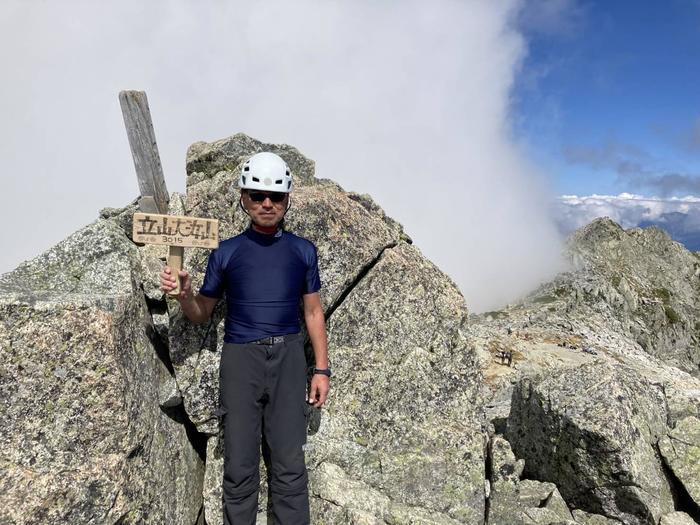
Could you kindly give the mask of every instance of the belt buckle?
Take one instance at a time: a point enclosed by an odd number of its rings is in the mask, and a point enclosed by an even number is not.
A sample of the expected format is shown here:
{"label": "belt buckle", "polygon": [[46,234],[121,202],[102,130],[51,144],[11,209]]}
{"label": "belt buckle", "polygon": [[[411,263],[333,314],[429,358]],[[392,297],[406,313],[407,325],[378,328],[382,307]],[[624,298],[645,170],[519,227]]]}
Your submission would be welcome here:
{"label": "belt buckle", "polygon": [[253,342],[254,344],[267,345],[271,345],[279,343],[284,342],[284,336],[269,336],[264,338],[263,338]]}

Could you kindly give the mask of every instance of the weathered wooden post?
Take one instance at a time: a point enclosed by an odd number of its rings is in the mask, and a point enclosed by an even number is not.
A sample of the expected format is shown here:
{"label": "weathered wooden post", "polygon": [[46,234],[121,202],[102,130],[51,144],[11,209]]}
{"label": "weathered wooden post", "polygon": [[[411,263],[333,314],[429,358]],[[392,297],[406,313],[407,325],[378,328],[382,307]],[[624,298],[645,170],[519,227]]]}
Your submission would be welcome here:
{"label": "weathered wooden post", "polygon": [[162,169],[146,94],[141,91],[120,91],[119,98],[140,189],[139,212],[134,214],[133,223],[133,242],[165,245],[169,245],[168,265],[176,276],[177,286],[169,295],[178,295],[180,291],[180,282],[178,273],[182,266],[184,247],[193,247],[214,248],[218,247],[218,220],[191,217],[167,215],[169,207],[169,196]]}
{"label": "weathered wooden post", "polygon": [[149,107],[145,92],[139,91],[120,91],[119,96],[120,103],[137,175],[141,197],[139,201],[139,208],[142,212],[168,214],[169,196],[162,169]]}

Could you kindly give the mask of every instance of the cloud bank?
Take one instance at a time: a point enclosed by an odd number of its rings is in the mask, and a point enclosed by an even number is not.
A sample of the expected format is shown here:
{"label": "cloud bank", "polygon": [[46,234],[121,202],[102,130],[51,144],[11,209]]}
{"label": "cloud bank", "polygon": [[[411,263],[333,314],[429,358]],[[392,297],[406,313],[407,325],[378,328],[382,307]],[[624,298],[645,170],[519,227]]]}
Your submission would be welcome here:
{"label": "cloud bank", "polygon": [[602,195],[581,196],[567,195],[559,197],[553,206],[553,212],[561,232],[567,235],[598,217],[607,216],[625,228],[657,226],[667,231],[674,240],[683,243],[689,250],[700,251],[700,198],[691,196],[670,198],[648,197],[627,193],[622,193],[616,196]]}
{"label": "cloud bank", "polygon": [[403,223],[419,248],[457,281],[473,311],[494,308],[530,289],[559,269],[559,235],[548,214],[548,186],[514,144],[511,134],[510,94],[525,53],[525,44],[515,25],[521,3],[453,0],[385,2],[355,1],[177,2],[127,0],[109,4],[81,1],[56,3],[7,1],[0,8],[0,56],[9,82],[0,84],[0,152],[4,162],[2,204],[3,220],[24,213],[33,237],[21,229],[5,234],[0,272],[8,270],[95,218],[98,207],[124,205],[137,195],[137,185],[117,99],[119,89],[141,89],[147,92],[169,190],[184,190],[184,157],[187,146],[194,141],[218,139],[242,131],[265,141],[291,143],[317,161],[317,176],[335,179],[347,189],[371,194],[388,213]]}

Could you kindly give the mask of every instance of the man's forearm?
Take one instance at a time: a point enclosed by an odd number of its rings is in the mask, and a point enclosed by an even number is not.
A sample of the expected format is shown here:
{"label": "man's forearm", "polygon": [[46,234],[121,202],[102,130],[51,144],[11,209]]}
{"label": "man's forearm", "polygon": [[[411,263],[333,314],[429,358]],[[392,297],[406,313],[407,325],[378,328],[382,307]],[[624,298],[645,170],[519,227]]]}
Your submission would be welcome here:
{"label": "man's forearm", "polygon": [[319,313],[306,316],[306,323],[309,336],[314,352],[316,368],[328,368],[327,337],[324,317],[322,310]]}
{"label": "man's forearm", "polygon": [[179,300],[183,312],[192,323],[199,324],[205,322],[208,318],[207,313],[198,299],[200,295],[191,296],[186,299]]}

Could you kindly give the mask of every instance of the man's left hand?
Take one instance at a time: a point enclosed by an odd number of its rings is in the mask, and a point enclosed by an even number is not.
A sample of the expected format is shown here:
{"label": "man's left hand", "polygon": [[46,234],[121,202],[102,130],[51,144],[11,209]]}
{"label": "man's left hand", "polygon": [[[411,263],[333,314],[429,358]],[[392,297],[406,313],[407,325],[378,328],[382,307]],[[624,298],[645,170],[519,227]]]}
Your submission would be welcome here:
{"label": "man's left hand", "polygon": [[330,382],[328,376],[321,374],[313,374],[311,381],[309,395],[307,401],[316,408],[322,407],[326,400],[330,389]]}

